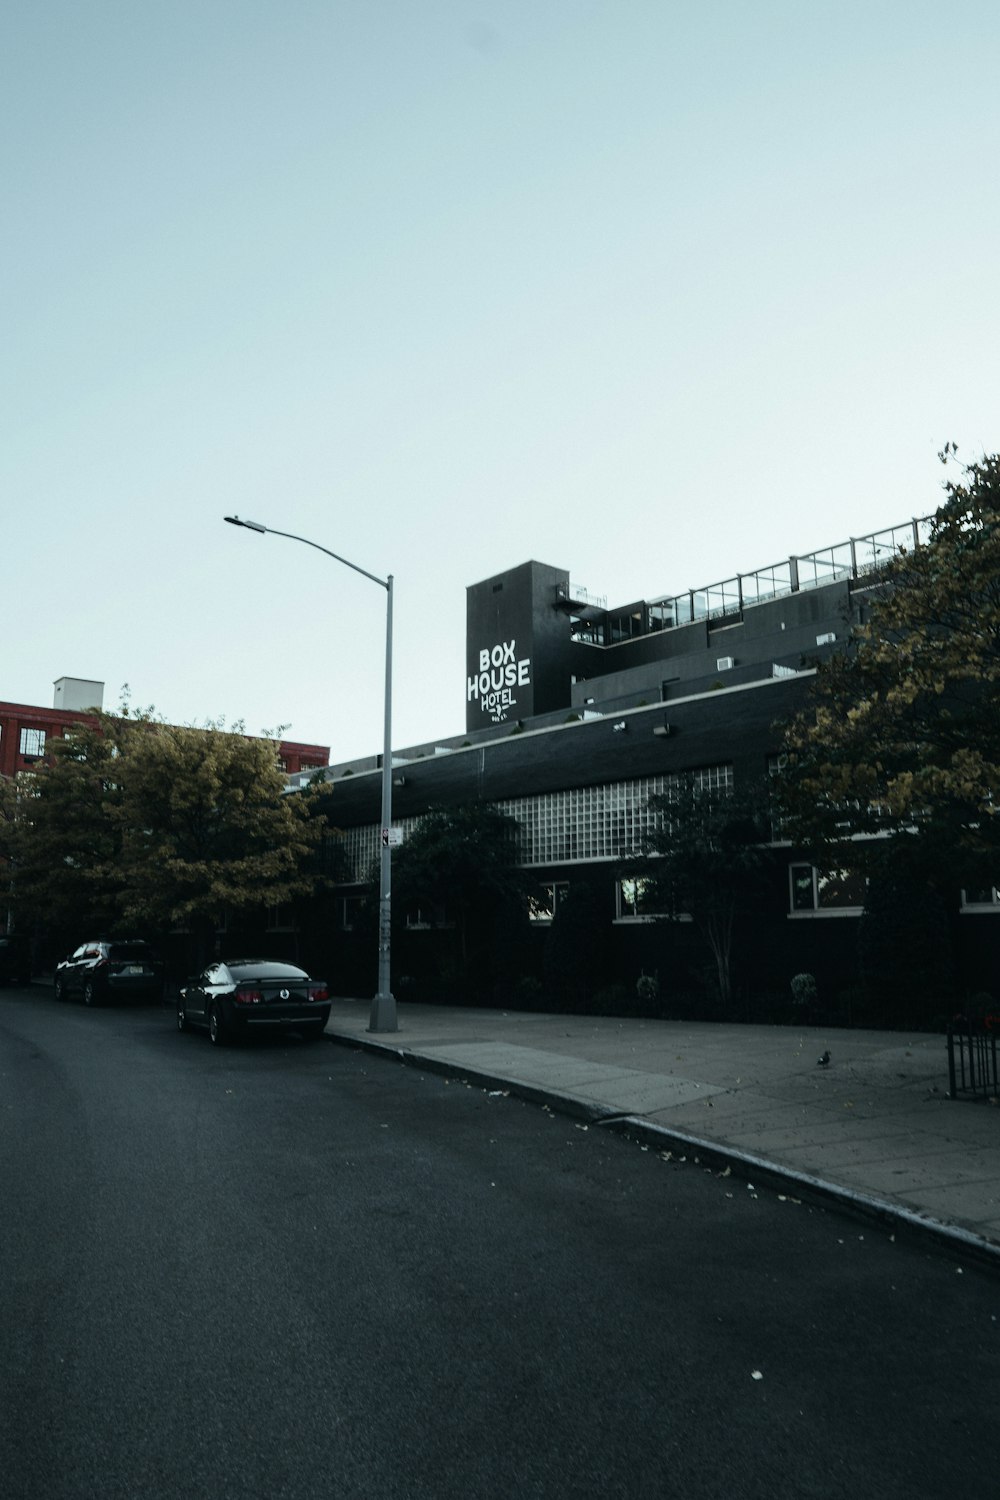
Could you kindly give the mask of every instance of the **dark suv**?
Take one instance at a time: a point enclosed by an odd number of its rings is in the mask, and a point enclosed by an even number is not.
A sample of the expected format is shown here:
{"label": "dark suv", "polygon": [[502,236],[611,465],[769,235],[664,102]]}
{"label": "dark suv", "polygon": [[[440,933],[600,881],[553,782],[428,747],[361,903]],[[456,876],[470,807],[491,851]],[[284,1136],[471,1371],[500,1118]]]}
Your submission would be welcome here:
{"label": "dark suv", "polygon": [[78,994],[86,1005],[96,1005],[116,999],[141,999],[161,1001],[164,996],[164,965],[146,942],[137,940],[95,941],[82,944],[69,956],[57,964],[54,976],[54,989],[57,1000]]}
{"label": "dark suv", "polygon": [[26,985],[31,983],[32,968],[30,942],[27,936],[19,934],[0,935],[0,983],[5,982]]}

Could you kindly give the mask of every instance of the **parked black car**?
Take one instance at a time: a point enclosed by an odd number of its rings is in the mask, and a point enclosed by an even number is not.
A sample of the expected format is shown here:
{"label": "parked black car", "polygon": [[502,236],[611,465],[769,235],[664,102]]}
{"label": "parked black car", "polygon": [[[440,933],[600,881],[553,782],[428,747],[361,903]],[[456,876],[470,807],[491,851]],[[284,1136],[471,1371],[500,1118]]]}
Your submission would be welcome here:
{"label": "parked black car", "polygon": [[260,1034],[295,1031],[308,1038],[320,1038],[329,1019],[330,1003],[326,985],[291,964],[265,959],[233,959],[213,963],[180,990],[176,1024],[181,1032],[193,1027],[207,1028],[212,1044],[222,1045],[253,1032]]}
{"label": "parked black car", "polygon": [[0,983],[5,982],[26,985],[31,984],[32,967],[30,943],[27,936],[19,934],[0,935]]}
{"label": "parked black car", "polygon": [[53,977],[56,999],[77,995],[88,1005],[96,1005],[116,999],[163,1000],[165,991],[164,966],[149,944],[140,940],[100,941],[83,943],[69,956],[58,963]]}

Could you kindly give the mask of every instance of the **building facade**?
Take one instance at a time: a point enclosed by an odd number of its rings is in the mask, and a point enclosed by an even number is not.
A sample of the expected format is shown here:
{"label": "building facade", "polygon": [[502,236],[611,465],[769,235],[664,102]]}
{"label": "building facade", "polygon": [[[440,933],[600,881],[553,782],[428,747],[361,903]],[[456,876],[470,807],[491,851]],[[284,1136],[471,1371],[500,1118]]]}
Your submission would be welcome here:
{"label": "building facade", "polygon": [[[0,701],[0,776],[9,777],[31,769],[45,757],[47,743],[62,737],[82,722],[94,723],[94,711],[102,708],[104,683],[63,676],[54,683],[54,706],[50,709],[29,705]],[[279,758],[283,769],[290,774],[309,773],[329,764],[330,747],[282,740],[279,747]]]}
{"label": "building facade", "polygon": [[[652,797],[668,795],[680,778],[740,792],[781,772],[782,725],[805,704],[818,662],[841,649],[865,617],[881,563],[927,539],[929,518],[826,548],[699,589],[614,608],[572,584],[567,570],[531,561],[471,586],[467,592],[466,735],[393,753],[393,821],[403,837],[432,809],[481,802],[511,814],[520,825],[520,861],[535,883],[531,909],[535,967],[561,901],[582,881],[596,888],[607,933],[607,972],[629,988],[643,971],[657,972],[666,1004],[671,989],[689,997],[706,988],[706,958],[683,915],[651,910],[643,871]],[[742,939],[743,984],[772,999],[776,1019],[784,1019],[794,974],[813,972],[838,1019],[850,1020],[858,985],[858,932],[865,901],[865,883],[853,870],[822,871],[773,830],[766,886]],[[342,963],[341,993],[371,988],[352,959],[351,933],[365,879],[380,845],[380,762],[377,756],[328,769],[324,804],[345,861],[333,922],[343,939],[325,966],[332,975]],[[961,987],[981,988],[994,972],[1000,929],[988,918],[1000,912],[995,892],[956,892],[954,919]],[[433,945],[432,928],[448,914],[404,913],[395,969],[409,977]]]}

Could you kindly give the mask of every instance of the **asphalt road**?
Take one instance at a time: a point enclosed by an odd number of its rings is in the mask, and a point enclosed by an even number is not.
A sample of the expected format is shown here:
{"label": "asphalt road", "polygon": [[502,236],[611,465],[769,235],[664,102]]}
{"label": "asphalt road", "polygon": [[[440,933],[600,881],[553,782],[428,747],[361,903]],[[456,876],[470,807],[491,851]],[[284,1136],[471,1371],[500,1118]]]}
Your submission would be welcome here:
{"label": "asphalt road", "polygon": [[203,1036],[179,1035],[163,1009],[85,1010],[35,989],[0,991],[0,1476],[5,1500],[329,1500],[476,1497],[696,1497],[773,1500],[864,1495],[912,1500],[995,1489],[995,1415],[1000,1403],[1000,1282],[993,1276],[826,1211],[789,1201],[517,1101],[319,1041],[213,1050]]}

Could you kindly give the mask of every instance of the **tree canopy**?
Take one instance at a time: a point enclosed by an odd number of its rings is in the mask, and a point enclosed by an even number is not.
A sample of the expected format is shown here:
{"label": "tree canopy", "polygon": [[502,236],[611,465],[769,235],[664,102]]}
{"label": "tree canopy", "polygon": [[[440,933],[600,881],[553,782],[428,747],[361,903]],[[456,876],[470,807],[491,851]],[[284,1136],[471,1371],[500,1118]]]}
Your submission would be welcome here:
{"label": "tree canopy", "polygon": [[3,801],[7,811],[5,849],[13,864],[12,886],[18,925],[42,925],[58,944],[68,944],[78,931],[111,929],[116,921],[122,836],[118,770],[127,724],[115,715],[101,714],[96,724],[82,723],[64,737],[48,740],[45,763],[5,784]]}
{"label": "tree canopy", "polygon": [[273,742],[211,724],[203,728],[171,726],[153,719],[147,711],[132,719],[126,713],[100,713],[49,744],[45,763],[6,789],[2,801],[8,848],[14,862],[14,888],[19,924],[44,928],[58,942],[78,941],[80,934],[140,929],[155,934],[182,927],[194,933],[202,945],[221,913],[278,905],[313,888],[317,879],[316,853],[326,820],[315,814],[310,792],[287,795]]}
{"label": "tree canopy", "polygon": [[[1000,842],[1000,505],[1000,455],[971,464],[944,485],[946,499],[935,514],[928,543],[897,555],[872,582],[868,616],[846,652],[819,666],[811,703],[787,728],[788,771],[781,789],[789,834],[804,845],[829,846],[850,833],[905,833],[918,837],[940,857],[954,855],[970,869],[977,859],[990,863]],[[952,462],[955,451],[950,443],[941,458]]]}
{"label": "tree canopy", "polygon": [[309,793],[287,794],[272,741],[250,738],[215,727],[195,728],[146,723],[135,727],[121,764],[119,817],[122,829],[122,911],[127,920],[161,928],[173,925],[206,927],[222,912],[281,904],[312,889],[316,879],[311,861],[323,831],[323,819],[311,815]]}

